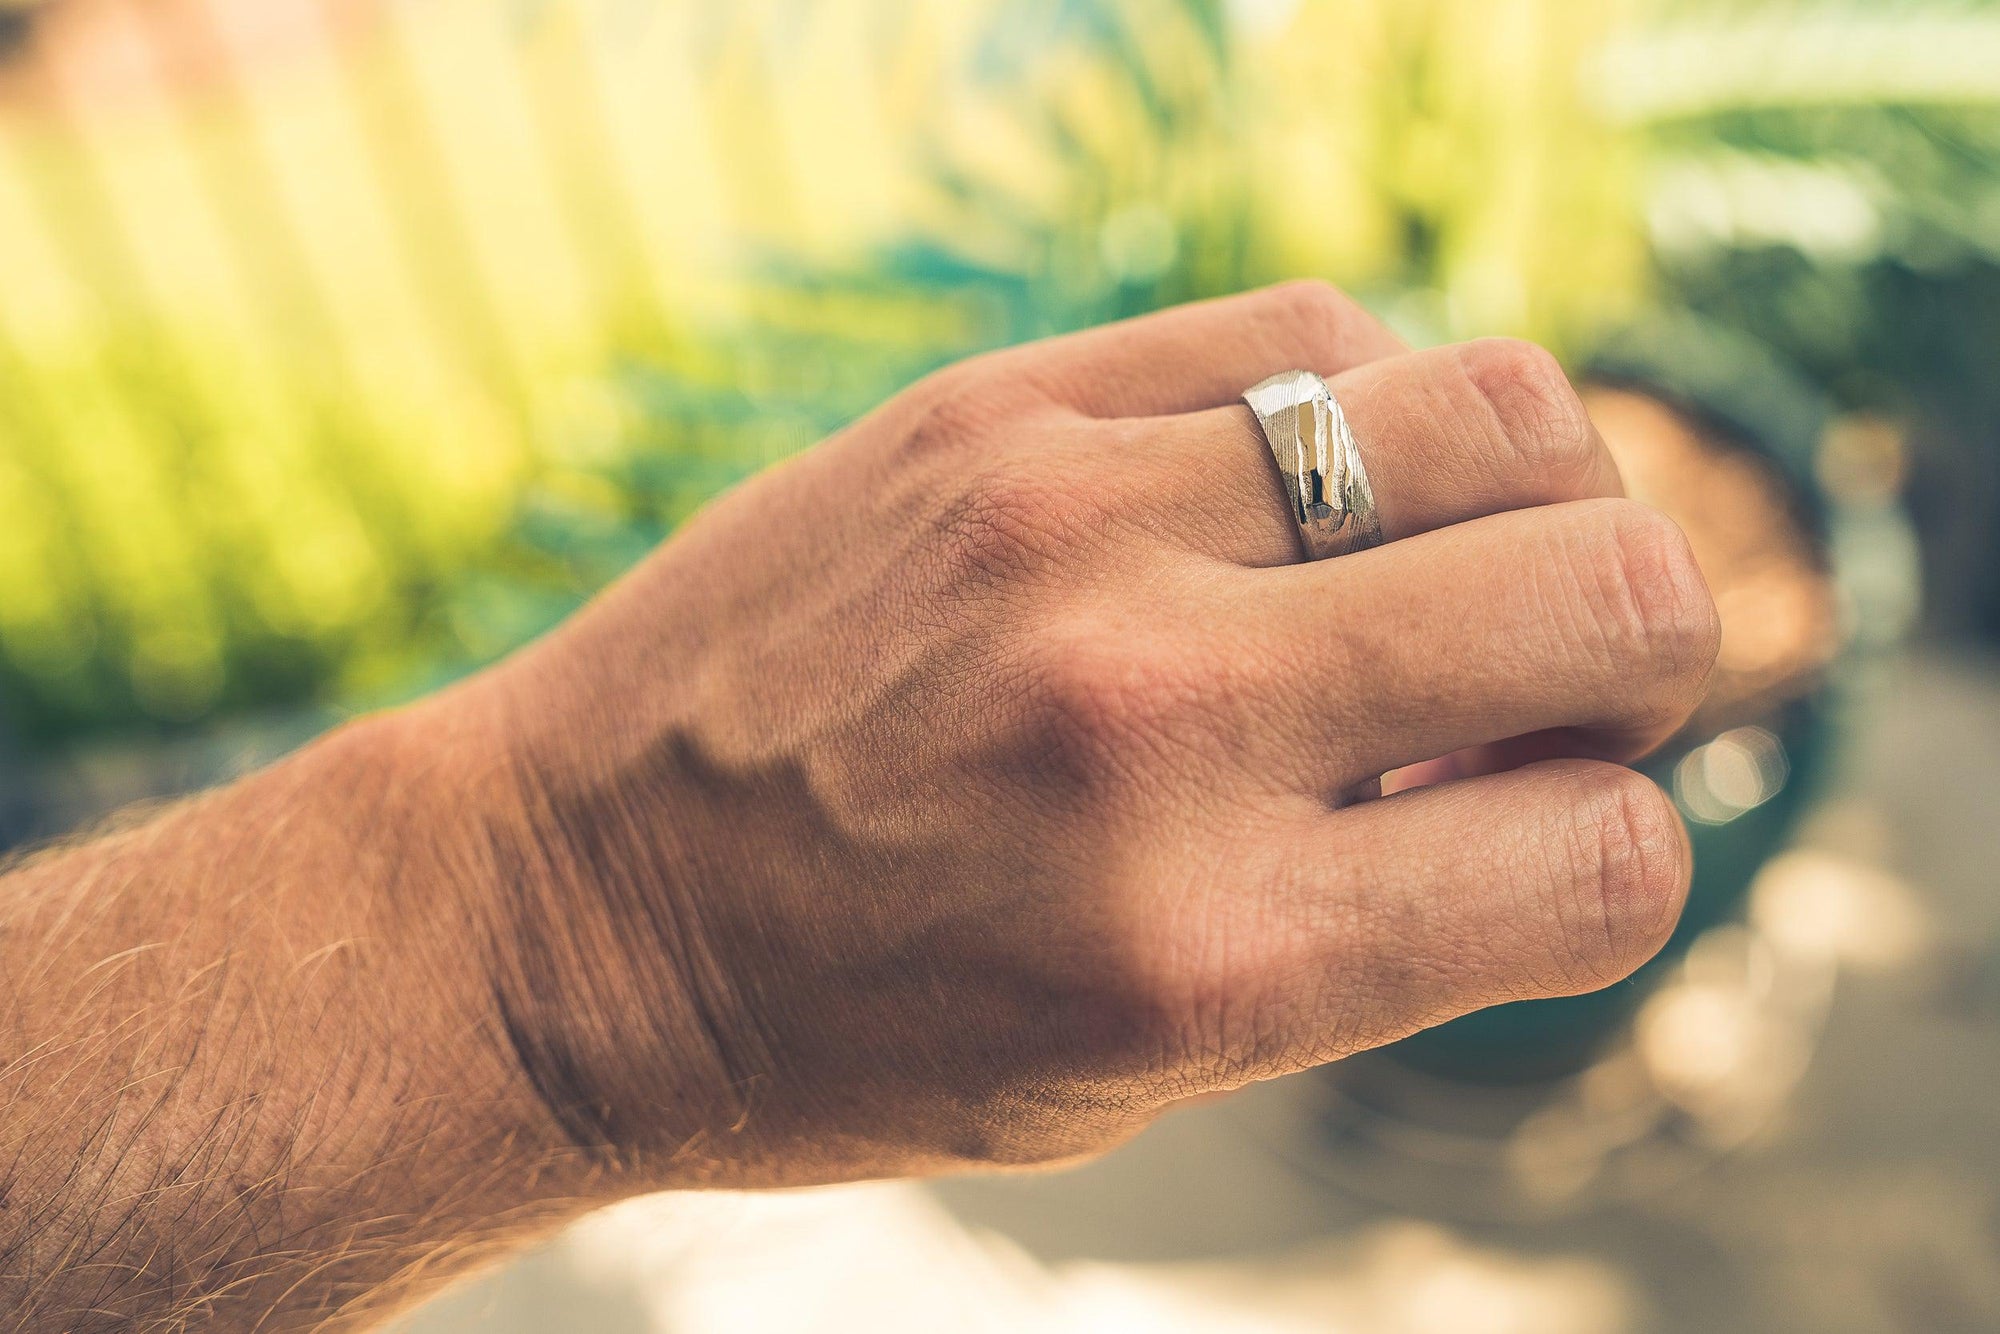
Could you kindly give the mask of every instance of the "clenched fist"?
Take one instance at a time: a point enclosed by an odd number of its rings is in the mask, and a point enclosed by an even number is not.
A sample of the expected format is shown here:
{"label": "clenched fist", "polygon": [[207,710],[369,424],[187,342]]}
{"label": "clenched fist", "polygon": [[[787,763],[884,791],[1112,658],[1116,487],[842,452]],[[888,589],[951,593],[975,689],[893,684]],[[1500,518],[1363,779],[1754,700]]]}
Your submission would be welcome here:
{"label": "clenched fist", "polygon": [[[1322,1063],[1498,1001],[1589,991],[1627,975],[1667,939],[1689,875],[1683,831],[1662,792],[1616,764],[1665,737],[1700,699],[1716,648],[1717,619],[1682,536],[1662,515],[1621,499],[1617,471],[1559,368],[1535,347],[1494,341],[1412,354],[1330,288],[1297,284],[986,357],[934,376],[817,449],[726,497],[571,624],[443,707],[483,711],[504,756],[516,817],[491,826],[496,877],[476,886],[498,1026],[563,1133],[659,1183],[794,1183],[1063,1158],[1113,1145],[1172,1100]],[[1297,366],[1329,376],[1373,474],[1388,546],[1308,566],[1268,448],[1238,394],[1268,374]],[[1380,801],[1349,800],[1386,772],[1450,756],[1424,772],[1451,777]]]}
{"label": "clenched fist", "polygon": [[[1624,768],[1699,702],[1718,640],[1712,603],[1677,529],[1631,502],[1577,398],[1546,353],[1493,342],[1412,354],[1330,289],[1294,285],[999,354],[940,373],[825,444],[726,497],[566,627],[502,665],[405,712],[359,721],[277,766],[152,819],[0,875],[0,1305],[25,1328],[320,1328],[368,1321],[469,1265],[616,1197],[658,1187],[788,1184],[1062,1159],[1115,1144],[1173,1100],[1323,1063],[1483,1005],[1599,988],[1639,966],[1669,935],[1690,874],[1685,837],[1665,796]],[[1239,393],[1292,368],[1331,378],[1371,474],[1387,545],[1309,565],[1271,453]]]}

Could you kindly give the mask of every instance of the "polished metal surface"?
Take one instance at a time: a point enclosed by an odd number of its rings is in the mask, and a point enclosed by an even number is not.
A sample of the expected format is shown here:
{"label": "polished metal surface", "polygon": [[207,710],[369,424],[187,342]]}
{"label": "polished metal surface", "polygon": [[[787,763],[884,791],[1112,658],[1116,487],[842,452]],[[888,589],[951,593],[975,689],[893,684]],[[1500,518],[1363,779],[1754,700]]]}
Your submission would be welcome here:
{"label": "polished metal surface", "polygon": [[1384,541],[1372,490],[1354,433],[1338,401],[1321,377],[1309,371],[1291,371],[1269,378],[1245,392],[1243,398],[1255,414],[1280,471],[1311,561],[1334,558],[1379,545]]}

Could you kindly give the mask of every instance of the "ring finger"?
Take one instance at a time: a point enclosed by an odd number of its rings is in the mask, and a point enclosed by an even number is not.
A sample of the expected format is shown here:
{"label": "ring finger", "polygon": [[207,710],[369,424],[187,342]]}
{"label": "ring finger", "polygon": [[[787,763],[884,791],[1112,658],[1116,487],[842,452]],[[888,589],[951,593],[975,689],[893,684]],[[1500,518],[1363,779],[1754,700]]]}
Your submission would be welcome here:
{"label": "ring finger", "polygon": [[[1501,512],[1579,500],[1622,496],[1617,468],[1579,398],[1552,356],[1532,344],[1490,339],[1399,356],[1358,367],[1329,381],[1359,440],[1386,539],[1394,540]],[[1100,427],[1117,437],[1116,449],[1154,482],[1148,508],[1171,539],[1230,562],[1259,567],[1296,563],[1303,552],[1269,447],[1248,407],[1238,406],[1171,417],[1119,420]]]}

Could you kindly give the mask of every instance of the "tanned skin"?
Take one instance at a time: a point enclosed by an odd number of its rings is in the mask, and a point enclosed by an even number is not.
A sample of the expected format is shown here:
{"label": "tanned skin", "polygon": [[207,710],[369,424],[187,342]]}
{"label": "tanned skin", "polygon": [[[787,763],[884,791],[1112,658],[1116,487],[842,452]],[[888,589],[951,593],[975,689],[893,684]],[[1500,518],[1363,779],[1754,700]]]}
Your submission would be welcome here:
{"label": "tanned skin", "polygon": [[[18,866],[0,882],[0,1319],[33,1330],[361,1327],[593,1208],[646,1190],[790,1185],[1064,1161],[1118,1144],[1175,1101],[1314,1066],[1494,1002],[1591,990],[1629,974],[1667,939],[1688,882],[1686,837],[1663,794],[1621,766],[1670,733],[1702,697],[1718,638],[1712,603],[1677,528],[1631,502],[1576,396],[1545,352],[1498,341],[1412,354],[1332,289],[1296,284],[986,357],[930,378],[815,450],[727,496],[568,625],[497,668],[404,712],[360,720],[258,775]],[[1294,366],[1332,376],[1366,449],[1389,545],[1307,567],[1240,388]],[[1365,801],[1379,775],[1427,762],[1428,785]]]}

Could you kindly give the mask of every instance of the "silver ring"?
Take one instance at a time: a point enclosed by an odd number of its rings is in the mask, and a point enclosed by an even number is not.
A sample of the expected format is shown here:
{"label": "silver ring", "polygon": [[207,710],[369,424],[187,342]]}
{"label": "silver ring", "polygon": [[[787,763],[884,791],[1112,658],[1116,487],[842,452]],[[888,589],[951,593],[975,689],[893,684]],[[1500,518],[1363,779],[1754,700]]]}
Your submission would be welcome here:
{"label": "silver ring", "polygon": [[1243,398],[1254,413],[1284,479],[1294,518],[1299,524],[1310,561],[1329,559],[1378,546],[1384,541],[1373,494],[1354,433],[1336,397],[1320,376],[1308,371],[1291,371],[1269,378],[1245,392]]}

